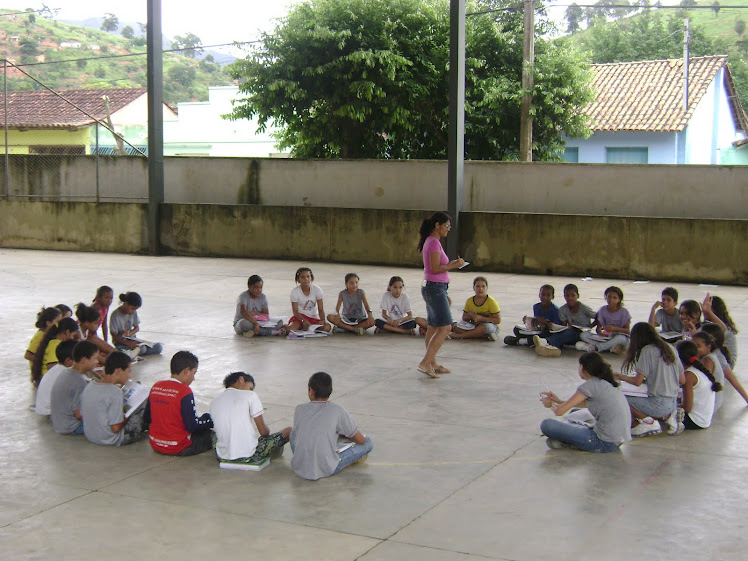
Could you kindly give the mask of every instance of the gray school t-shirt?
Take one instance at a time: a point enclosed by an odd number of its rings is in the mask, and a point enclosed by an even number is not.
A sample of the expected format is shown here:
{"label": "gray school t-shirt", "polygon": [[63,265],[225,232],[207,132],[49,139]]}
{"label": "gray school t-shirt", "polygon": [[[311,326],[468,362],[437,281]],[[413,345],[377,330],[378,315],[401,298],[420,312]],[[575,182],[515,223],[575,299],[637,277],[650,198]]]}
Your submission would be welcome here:
{"label": "gray school t-shirt", "polygon": [[347,290],[340,291],[340,294],[342,301],[340,312],[341,315],[351,319],[367,319],[367,312],[364,310],[362,298],[364,292],[362,289],[358,289],[354,295],[350,295]]}
{"label": "gray school t-shirt", "polygon": [[562,305],[559,309],[559,317],[562,322],[565,322],[569,325],[577,325],[586,327],[591,325],[591,319],[594,319],[596,312],[584,304],[580,302],[578,311],[576,313],[572,313],[569,308],[568,304]]}
{"label": "gray school t-shirt", "polygon": [[92,381],[85,388],[81,397],[81,414],[84,420],[84,433],[87,439],[94,444],[120,446],[124,437],[124,429],[115,434],[111,429],[111,425],[122,423],[124,419],[123,407],[124,403],[123,392],[119,387],[112,384],[105,384]]}
{"label": "gray school t-shirt", "polygon": [[59,434],[69,434],[76,430],[81,424],[81,420],[77,419],[74,414],[74,410],[80,410],[80,398],[87,384],[80,373],[69,367],[59,375],[53,387],[51,397],[51,417],[54,429]]}
{"label": "gray school t-shirt", "polygon": [[595,417],[596,421],[593,430],[602,441],[617,443],[626,442],[631,440],[630,426],[631,422],[630,408],[624,395],[619,388],[612,386],[609,382],[593,377],[586,381],[576,389],[587,397],[586,402],[589,412]]}
{"label": "gray school t-shirt", "polygon": [[337,452],[337,439],[339,434],[349,438],[354,436],[357,431],[357,426],[348,413],[343,407],[333,402],[325,401],[314,401],[297,406],[294,415],[293,429],[290,436],[290,440],[293,448],[293,457],[291,461],[291,467],[296,474],[304,479],[314,480],[332,475],[339,463],[339,456]]}
{"label": "gray school t-shirt", "polygon": [[138,326],[140,322],[137,312],[133,312],[133,314],[127,315],[120,312],[118,307],[115,311],[110,314],[110,325],[109,330],[111,334],[121,335],[125,331],[129,331]]}
{"label": "gray school t-shirt", "polygon": [[241,306],[244,305],[247,310],[252,312],[259,313],[268,308],[268,301],[265,294],[260,294],[259,298],[253,299],[248,290],[240,294],[237,300],[234,319],[234,323],[243,318],[241,311]]}
{"label": "gray school t-shirt", "polygon": [[730,365],[733,369],[738,359],[738,350],[736,334],[732,329],[728,328],[725,331],[725,341],[724,346],[730,351],[731,359]]}
{"label": "gray school t-shirt", "polygon": [[673,316],[668,316],[662,308],[655,311],[655,322],[660,325],[663,332],[670,332],[683,333],[683,324],[677,309],[676,312]]}
{"label": "gray school t-shirt", "polygon": [[675,350],[672,345],[668,345],[672,351],[675,358],[674,362],[670,364],[666,364],[662,358],[658,347],[652,344],[646,346],[642,349],[638,360],[635,366],[635,371],[645,376],[649,394],[649,396],[653,396],[669,398],[676,398],[679,387],[679,376],[683,369],[682,365]]}

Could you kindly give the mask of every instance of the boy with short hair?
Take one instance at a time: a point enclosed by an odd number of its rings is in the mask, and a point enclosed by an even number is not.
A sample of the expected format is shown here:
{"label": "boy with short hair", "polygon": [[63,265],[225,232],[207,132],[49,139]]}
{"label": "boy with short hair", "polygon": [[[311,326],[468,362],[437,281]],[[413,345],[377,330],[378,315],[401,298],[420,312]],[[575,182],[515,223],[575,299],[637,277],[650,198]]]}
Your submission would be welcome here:
{"label": "boy with short hair", "polygon": [[73,365],[59,374],[54,383],[51,395],[51,417],[54,429],[59,434],[67,434],[84,435],[84,429],[80,407],[80,399],[87,382],[83,375],[93,370],[98,364],[99,354],[97,345],[90,341],[85,340],[77,343],[74,347],[72,353]]}
{"label": "boy with short hair", "polygon": [[652,307],[649,318],[649,323],[654,327],[661,327],[661,332],[666,333],[682,333],[684,329],[678,308],[678,291],[672,287],[666,287],[662,292],[660,301],[655,302]]}
{"label": "boy with short hair", "polygon": [[51,395],[54,384],[59,374],[73,366],[72,351],[78,341],[71,339],[60,343],[55,350],[55,355],[57,359],[57,364],[50,368],[42,378],[37,389],[37,394],[35,404],[35,412],[40,415],[44,415],[49,416],[51,412]]}
{"label": "boy with short hair", "polygon": [[559,310],[560,323],[569,328],[552,334],[545,338],[534,335],[533,339],[536,355],[548,357],[557,357],[561,355],[561,348],[565,345],[574,346],[580,339],[580,330],[571,326],[588,327],[594,325],[593,321],[596,316],[596,312],[579,301],[579,288],[574,284],[567,284],[564,288],[564,297],[566,302]]}
{"label": "boy with short hair", "polygon": [[213,447],[210,429],[214,426],[209,413],[197,416],[193,392],[189,386],[194,380],[198,367],[198,357],[187,351],[179,351],[172,357],[170,365],[171,378],[154,384],[150,392],[145,417],[146,425],[150,424],[149,435],[150,444],[154,451],[168,455],[189,456],[201,453]]}
{"label": "boy with short hair", "polygon": [[94,444],[117,446],[131,444],[144,436],[144,422],[145,402],[138,407],[126,421],[124,414],[124,396],[121,388],[130,378],[132,367],[132,359],[122,351],[115,351],[108,356],[105,362],[103,375],[100,380],[92,380],[83,391],[81,398],[81,414],[85,420],[84,433],[87,439]]}
{"label": "boy with short hair", "polygon": [[[555,290],[553,285],[545,284],[540,287],[539,294],[539,302],[533,305],[533,317],[524,316],[523,321],[526,325],[531,325],[532,329],[541,331],[540,338],[546,338],[550,335],[550,331],[551,324],[560,324],[559,309],[552,301],[555,296]],[[529,339],[534,335],[528,335],[521,332],[519,327],[514,327],[514,336],[506,336],[503,342],[507,345],[530,345]]]}
{"label": "boy with short hair", "polygon": [[[308,384],[309,403],[298,405],[295,410],[293,428],[290,435],[290,442],[294,454],[290,465],[296,474],[304,479],[315,480],[336,474],[349,465],[363,461],[373,447],[371,439],[361,433],[347,411],[341,406],[328,400],[332,392],[332,380],[329,374],[322,372],[317,372],[310,377]],[[354,445],[338,453],[337,448],[337,440],[339,435],[353,441]]]}
{"label": "boy with short hair", "polygon": [[[223,383],[226,390],[212,401],[210,409],[216,441],[215,447],[218,460],[223,463],[259,465],[264,464],[268,459],[282,456],[284,445],[288,442],[291,427],[286,427],[282,431],[271,434],[263,418],[263,408],[260,400],[255,391],[255,382],[252,376],[244,372],[233,372],[226,376]],[[252,425],[252,419],[254,419],[256,430]]]}

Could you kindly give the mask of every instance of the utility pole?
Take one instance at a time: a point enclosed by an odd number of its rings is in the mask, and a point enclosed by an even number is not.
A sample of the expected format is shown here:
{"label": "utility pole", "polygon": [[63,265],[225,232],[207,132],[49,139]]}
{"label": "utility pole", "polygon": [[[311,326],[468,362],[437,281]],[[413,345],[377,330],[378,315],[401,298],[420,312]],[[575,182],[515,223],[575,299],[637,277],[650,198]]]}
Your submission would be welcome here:
{"label": "utility pole", "polygon": [[464,177],[464,121],[465,85],[465,0],[450,0],[450,50],[449,95],[448,150],[448,210],[452,220],[452,227],[451,234],[447,238],[447,253],[452,258],[456,258],[459,252],[460,230],[460,212],[462,204],[462,196]]}
{"label": "utility pole", "polygon": [[160,252],[159,219],[160,215],[159,210],[160,204],[164,201],[163,136],[163,77],[161,0],[147,0],[147,75],[148,135],[148,228],[149,254],[156,255]]}
{"label": "utility pole", "polygon": [[689,33],[690,25],[690,18],[685,18],[684,23],[684,56],[683,79],[683,95],[684,113],[688,110],[689,104],[688,100],[689,94],[689,66],[690,44],[690,37]]}
{"label": "utility pole", "polygon": [[532,119],[530,112],[532,101],[532,92],[534,85],[533,71],[534,67],[534,47],[535,43],[534,14],[534,0],[524,0],[524,23],[523,48],[522,89],[523,93],[521,105],[520,155],[520,161],[532,162]]}

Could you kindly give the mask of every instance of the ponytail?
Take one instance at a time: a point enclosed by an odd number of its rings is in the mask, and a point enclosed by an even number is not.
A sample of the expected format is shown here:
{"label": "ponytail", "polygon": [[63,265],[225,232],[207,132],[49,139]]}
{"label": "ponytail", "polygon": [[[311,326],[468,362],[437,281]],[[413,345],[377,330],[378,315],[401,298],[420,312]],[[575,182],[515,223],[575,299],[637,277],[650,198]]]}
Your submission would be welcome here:
{"label": "ponytail", "polygon": [[44,330],[47,328],[47,323],[52,322],[58,317],[62,315],[62,313],[58,308],[54,307],[50,307],[46,308],[42,307],[40,311],[37,313],[35,326],[39,329]]}
{"label": "ponytail", "polygon": [[605,361],[599,353],[595,352],[587,352],[580,356],[579,363],[586,372],[595,377],[603,380],[609,383],[614,387],[618,387],[619,383],[615,380],[611,366]]}
{"label": "ponytail", "polygon": [[50,328],[46,330],[44,335],[34,356],[31,373],[31,382],[37,388],[42,377],[42,371],[44,364],[44,356],[47,348],[51,340],[58,336],[58,334],[67,331],[77,331],[78,327],[77,323],[71,318],[65,318],[59,322],[59,324],[50,326]]}
{"label": "ponytail", "polygon": [[75,315],[78,319],[78,323],[98,322],[100,318],[98,310],[92,307],[87,306],[81,302],[75,306]]}
{"label": "ponytail", "polygon": [[699,359],[697,355],[697,349],[696,344],[691,341],[679,341],[676,346],[679,357],[684,366],[692,367],[702,372],[712,383],[711,388],[713,392],[718,392],[723,390],[722,384],[716,381],[713,375]]}
{"label": "ponytail", "polygon": [[122,303],[126,303],[134,307],[139,308],[142,306],[142,299],[140,295],[136,292],[128,292],[119,295],[119,299]]}
{"label": "ponytail", "polygon": [[437,223],[442,224],[447,222],[451,222],[451,217],[446,213],[439,211],[434,213],[431,217],[424,219],[420,227],[419,232],[420,239],[416,249],[421,253],[426,240],[433,231]]}

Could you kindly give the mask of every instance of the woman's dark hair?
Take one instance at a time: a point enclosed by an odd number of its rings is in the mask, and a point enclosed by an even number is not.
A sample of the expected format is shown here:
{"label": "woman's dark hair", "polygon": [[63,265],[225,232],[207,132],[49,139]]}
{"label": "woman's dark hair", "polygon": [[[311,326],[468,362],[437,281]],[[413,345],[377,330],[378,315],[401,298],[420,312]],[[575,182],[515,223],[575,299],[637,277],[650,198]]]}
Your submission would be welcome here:
{"label": "woman's dark hair", "polygon": [[691,341],[679,341],[676,345],[678,355],[684,367],[693,367],[704,373],[712,383],[711,388],[713,392],[717,392],[722,391],[723,387],[720,383],[716,381],[713,375],[703,364],[698,358],[696,344]]}
{"label": "woman's dark hair", "polygon": [[710,334],[704,331],[702,324],[702,329],[698,332],[693,335],[692,339],[700,339],[705,345],[709,347],[710,351],[713,352],[717,348],[714,337]]}
{"label": "woman's dark hair", "polygon": [[355,273],[349,273],[345,275],[345,281],[346,285],[347,283],[350,279],[354,277],[359,280],[360,280],[360,277]]}
{"label": "woman's dark hair", "polygon": [[695,319],[701,319],[702,310],[700,304],[694,300],[686,300],[680,303],[679,309],[685,309],[686,313],[691,317]]}
{"label": "woman's dark hair", "polygon": [[317,372],[311,376],[308,383],[308,387],[314,392],[316,398],[321,399],[327,399],[331,394],[333,389],[331,376],[324,372]]}
{"label": "woman's dark hair", "polygon": [[36,321],[35,326],[39,329],[43,330],[47,328],[47,323],[52,322],[63,314],[58,308],[52,307],[44,308],[43,306],[36,316]]}
{"label": "woman's dark hair", "polygon": [[295,276],[295,282],[298,283],[300,278],[300,276],[303,272],[308,271],[310,274],[311,280],[314,281],[314,276],[312,270],[308,267],[301,267],[296,271]]}
{"label": "woman's dark hair", "polygon": [[480,281],[483,281],[488,287],[488,282],[486,278],[483,276],[476,276],[473,281],[472,286],[475,287],[476,283]]}
{"label": "woman's dark hair", "polygon": [[142,307],[142,298],[138,293],[134,292],[127,292],[119,295],[119,300],[123,303],[125,303],[137,308]]}
{"label": "woman's dark hair", "polygon": [[68,313],[72,315],[72,309],[68,306],[65,304],[59,304],[54,307],[59,310],[63,316]]}
{"label": "woman's dark hair", "polygon": [[96,291],[94,301],[95,301],[101,298],[105,293],[109,292],[113,293],[113,289],[110,287],[105,285],[101,285]]}
{"label": "woman's dark hair", "polygon": [[419,232],[420,239],[417,248],[419,252],[422,252],[424,244],[429,235],[432,233],[437,224],[443,224],[447,222],[451,222],[451,217],[445,212],[438,211],[428,218],[423,221],[420,227]]}
{"label": "woman's dark hair", "polygon": [[609,286],[604,292],[604,297],[608,298],[607,297],[607,295],[612,292],[617,294],[619,297],[619,309],[623,304],[623,292],[619,287],[615,286]]}
{"label": "woman's dark hair", "polygon": [[32,365],[31,372],[31,382],[37,388],[42,378],[42,371],[44,364],[44,356],[50,341],[56,337],[60,333],[67,331],[78,331],[78,324],[71,318],[66,318],[61,320],[57,325],[52,325],[45,333],[36,351]]}
{"label": "woman's dark hair", "polygon": [[615,380],[611,366],[605,361],[599,353],[595,352],[587,352],[580,356],[579,363],[586,372],[595,377],[603,380],[615,387],[619,387],[619,383]]}
{"label": "woman's dark hair", "polygon": [[121,351],[114,351],[106,358],[104,366],[104,372],[109,375],[114,373],[118,369],[126,370],[133,360],[128,355]]}
{"label": "woman's dark hair", "polygon": [[81,302],[75,306],[75,315],[78,319],[79,323],[98,322],[100,318],[99,312],[95,307],[87,306]]}
{"label": "woman's dark hair", "polygon": [[728,311],[724,300],[718,296],[712,296],[712,311],[727,327],[737,334],[738,330]]}
{"label": "woman's dark hair", "polygon": [[579,295],[579,290],[576,284],[568,284],[564,286],[563,290],[564,294],[567,291],[572,291],[577,294],[578,297]]}
{"label": "woman's dark hair", "polygon": [[259,282],[263,282],[263,279],[258,275],[254,274],[249,277],[248,280],[247,284],[248,288],[250,288],[254,285]]}
{"label": "woman's dark hair", "polygon": [[253,377],[251,375],[244,372],[232,372],[225,377],[223,381],[224,388],[229,388],[235,384],[240,378],[246,381],[251,382],[255,387],[255,382]]}
{"label": "woman's dark hair", "polygon": [[701,331],[708,333],[714,338],[716,348],[720,350],[729,365],[732,363],[732,357],[729,348],[725,346],[725,333],[722,327],[714,323],[704,323],[701,327]]}
{"label": "woman's dark hair", "polygon": [[403,279],[399,276],[392,276],[389,281],[387,289],[387,291],[390,291],[391,287],[394,283],[399,282],[404,283]]}
{"label": "woman's dark hair", "polygon": [[639,322],[634,325],[630,333],[630,343],[625,356],[622,366],[622,372],[629,372],[634,370],[643,348],[650,344],[654,345],[658,348],[661,357],[666,364],[674,364],[676,357],[671,346],[658,334],[653,326],[646,322]]}

